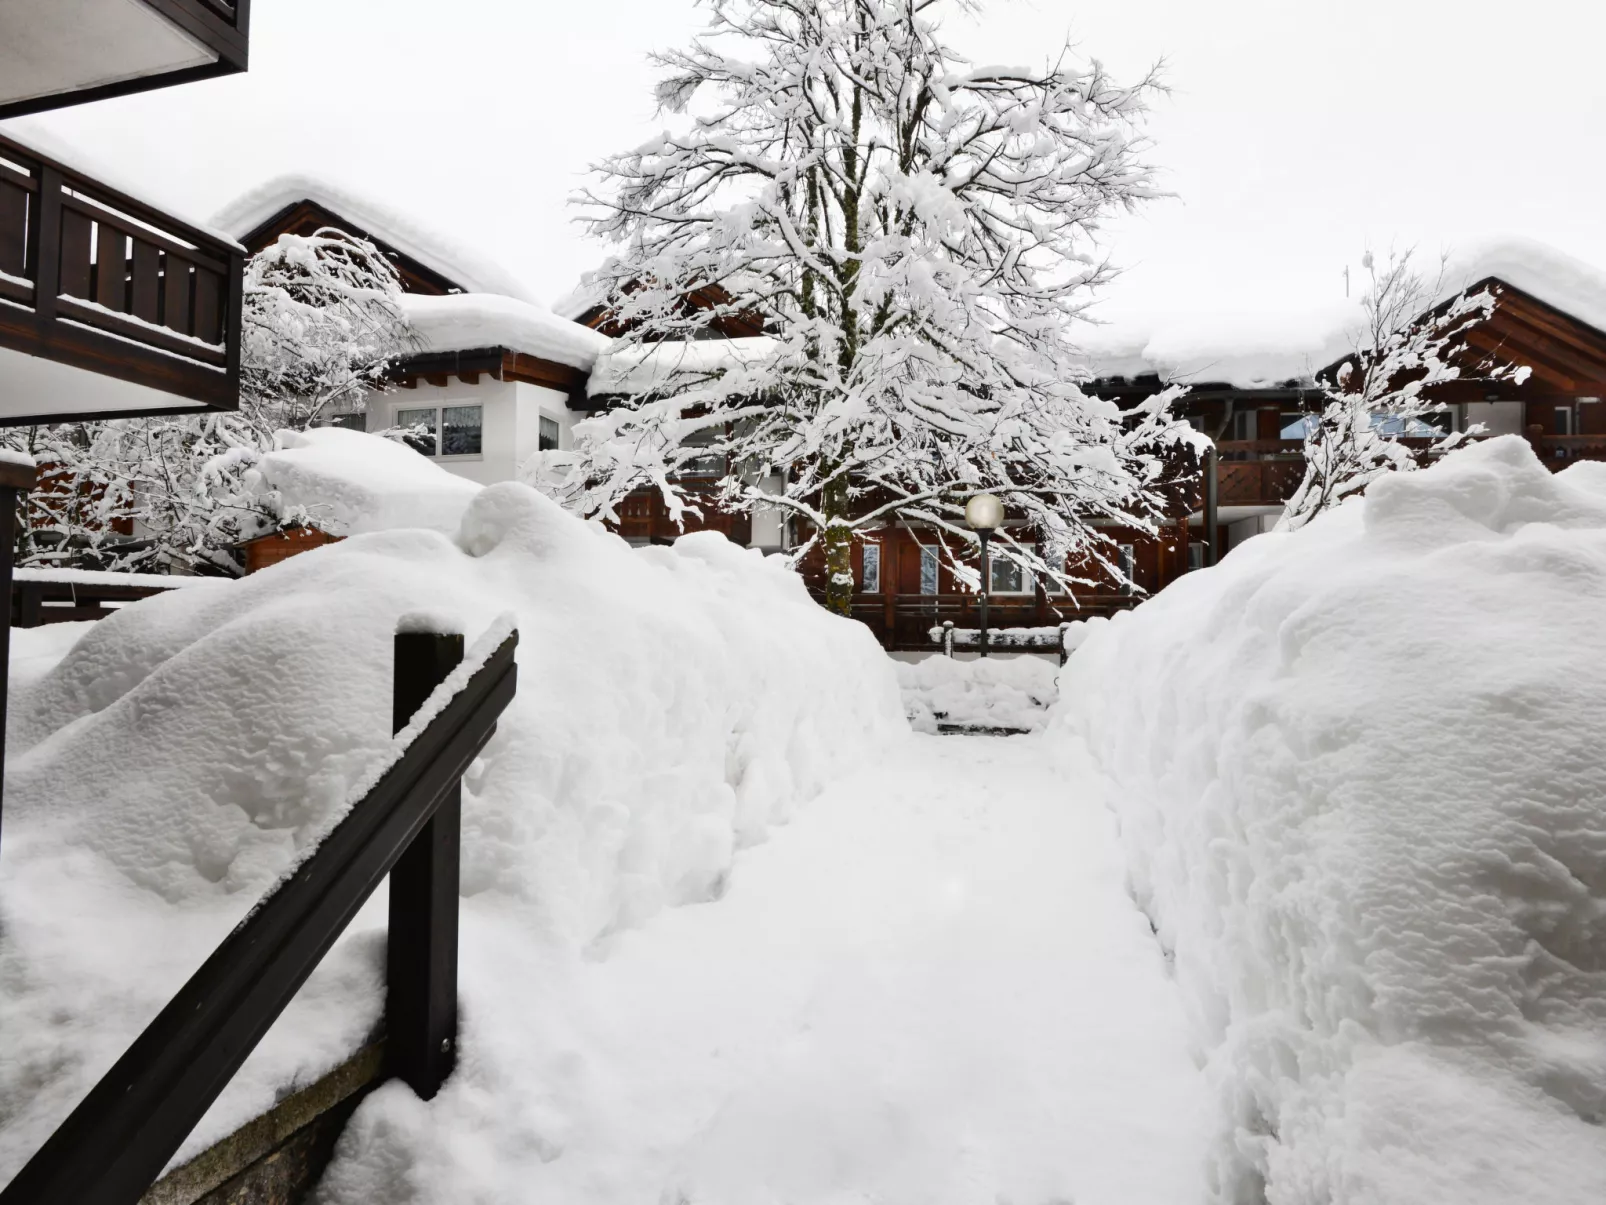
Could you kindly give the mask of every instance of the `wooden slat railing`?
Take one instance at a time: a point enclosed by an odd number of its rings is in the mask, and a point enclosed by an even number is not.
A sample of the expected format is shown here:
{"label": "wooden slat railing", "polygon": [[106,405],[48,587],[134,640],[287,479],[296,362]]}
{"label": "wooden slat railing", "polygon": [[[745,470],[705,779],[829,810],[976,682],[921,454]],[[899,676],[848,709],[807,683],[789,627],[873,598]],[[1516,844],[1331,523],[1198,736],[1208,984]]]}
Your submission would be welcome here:
{"label": "wooden slat railing", "polygon": [[[257,904],[0,1194],[0,1205],[136,1205],[375,888],[393,869],[386,1022],[387,1064],[423,1097],[433,1096],[455,1058],[458,798],[461,777],[488,742],[516,689],[516,633],[511,633],[406,745],[383,775],[301,863]],[[410,632],[397,635],[396,708],[398,722],[436,704],[462,651],[462,638]]]}
{"label": "wooden slat railing", "polygon": [[0,345],[134,382],[199,403],[194,408],[233,408],[238,401],[244,250],[121,193],[0,135],[0,298],[13,304],[0,306]]}

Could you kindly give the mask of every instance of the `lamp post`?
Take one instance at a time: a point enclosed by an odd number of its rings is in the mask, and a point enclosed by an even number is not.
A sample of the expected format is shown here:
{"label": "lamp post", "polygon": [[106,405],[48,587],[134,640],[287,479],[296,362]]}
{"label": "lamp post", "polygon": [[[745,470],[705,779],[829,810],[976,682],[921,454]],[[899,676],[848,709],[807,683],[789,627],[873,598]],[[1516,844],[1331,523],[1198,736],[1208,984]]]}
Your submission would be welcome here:
{"label": "lamp post", "polygon": [[1003,503],[995,496],[984,493],[973,496],[966,505],[966,520],[970,527],[977,532],[981,547],[981,578],[979,655],[985,658],[988,654],[988,615],[990,582],[989,538],[1002,525],[1004,518]]}

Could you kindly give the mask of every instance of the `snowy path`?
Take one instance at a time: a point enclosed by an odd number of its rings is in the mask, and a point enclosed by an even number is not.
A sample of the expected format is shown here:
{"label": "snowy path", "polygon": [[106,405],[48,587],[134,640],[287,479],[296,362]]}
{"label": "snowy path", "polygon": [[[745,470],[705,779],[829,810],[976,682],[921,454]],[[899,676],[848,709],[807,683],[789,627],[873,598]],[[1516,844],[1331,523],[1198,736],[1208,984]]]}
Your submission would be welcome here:
{"label": "snowy path", "polygon": [[[400,1197],[672,1205],[847,1205],[1190,1205],[1201,1198],[1202,1085],[1187,1052],[1183,1016],[1148,926],[1126,895],[1112,821],[1102,801],[1053,769],[1037,738],[916,737],[812,803],[766,844],[740,855],[728,892],[716,902],[670,910],[586,964],[554,968],[532,1002],[491,981],[469,986],[482,1039],[464,1046],[497,1049],[499,1061],[449,1085],[431,1115],[392,1087],[361,1113],[326,1192],[341,1202]],[[509,968],[511,963],[482,947],[465,966]],[[398,1145],[412,1147],[412,1171],[399,1181],[392,1158]]]}

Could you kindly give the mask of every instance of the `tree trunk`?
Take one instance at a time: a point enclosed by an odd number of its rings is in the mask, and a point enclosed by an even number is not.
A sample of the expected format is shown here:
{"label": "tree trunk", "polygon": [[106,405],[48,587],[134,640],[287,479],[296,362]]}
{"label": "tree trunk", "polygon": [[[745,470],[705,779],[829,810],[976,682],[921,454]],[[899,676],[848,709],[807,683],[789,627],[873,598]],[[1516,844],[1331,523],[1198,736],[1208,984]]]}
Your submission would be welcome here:
{"label": "tree trunk", "polygon": [[826,609],[851,618],[851,605],[854,588],[851,553],[853,536],[849,524],[847,483],[839,478],[826,487],[823,497],[823,512],[827,522],[824,538],[827,581],[826,594]]}

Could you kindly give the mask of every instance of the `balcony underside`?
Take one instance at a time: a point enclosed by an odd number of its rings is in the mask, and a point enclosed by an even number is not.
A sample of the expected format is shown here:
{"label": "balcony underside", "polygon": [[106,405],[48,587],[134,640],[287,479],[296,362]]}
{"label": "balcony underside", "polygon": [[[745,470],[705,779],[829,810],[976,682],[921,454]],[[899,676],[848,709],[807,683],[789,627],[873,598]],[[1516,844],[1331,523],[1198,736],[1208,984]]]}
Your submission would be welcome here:
{"label": "balcony underside", "polygon": [[249,8],[246,0],[41,0],[5,0],[0,5],[0,119],[246,69]]}
{"label": "balcony underside", "polygon": [[0,346],[0,427],[167,413],[183,413],[209,409],[190,397]]}

